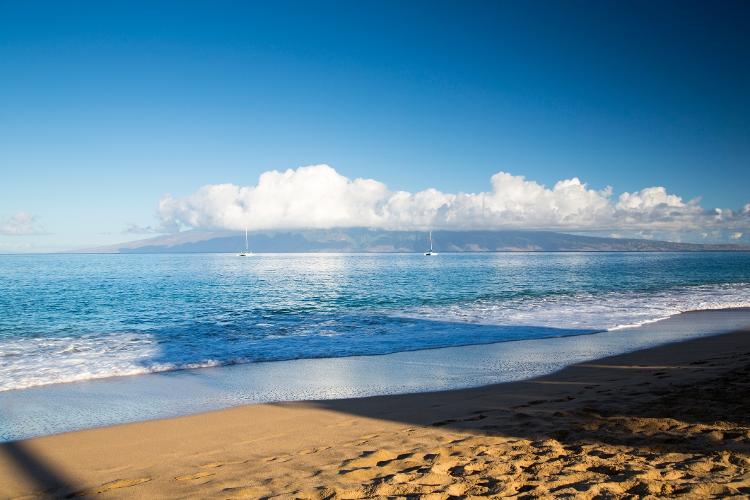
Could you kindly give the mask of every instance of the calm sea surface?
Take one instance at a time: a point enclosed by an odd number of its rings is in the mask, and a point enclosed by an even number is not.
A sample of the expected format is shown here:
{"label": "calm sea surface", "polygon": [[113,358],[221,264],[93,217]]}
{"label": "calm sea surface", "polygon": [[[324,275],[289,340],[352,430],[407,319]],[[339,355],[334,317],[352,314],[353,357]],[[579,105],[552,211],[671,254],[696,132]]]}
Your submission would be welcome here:
{"label": "calm sea surface", "polygon": [[647,323],[689,310],[750,306],[750,253],[515,253],[511,254],[444,254],[431,258],[420,255],[342,255],[296,254],[259,255],[245,258],[221,254],[156,255],[0,255],[0,391],[41,385],[113,376],[262,361],[378,354],[439,347],[594,333]]}

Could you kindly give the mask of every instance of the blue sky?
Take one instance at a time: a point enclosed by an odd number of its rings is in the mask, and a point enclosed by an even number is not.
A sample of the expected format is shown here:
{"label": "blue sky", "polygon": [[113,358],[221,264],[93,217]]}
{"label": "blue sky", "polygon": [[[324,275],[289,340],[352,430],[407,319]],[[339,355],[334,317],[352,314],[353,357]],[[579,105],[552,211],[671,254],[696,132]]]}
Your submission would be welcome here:
{"label": "blue sky", "polygon": [[577,177],[591,189],[613,188],[613,197],[658,185],[686,201],[701,196],[700,207],[742,209],[750,200],[750,5],[746,2],[258,2],[0,2],[0,220],[8,229],[19,213],[32,220],[37,234],[0,234],[0,251],[70,248],[140,238],[122,232],[131,225],[158,227],[157,204],[167,192],[177,198],[191,195],[202,186],[220,183],[253,186],[262,172],[325,163],[347,178],[370,177],[395,190],[415,192],[431,187],[446,193],[490,191],[490,176],[502,170],[551,187],[559,180]]}

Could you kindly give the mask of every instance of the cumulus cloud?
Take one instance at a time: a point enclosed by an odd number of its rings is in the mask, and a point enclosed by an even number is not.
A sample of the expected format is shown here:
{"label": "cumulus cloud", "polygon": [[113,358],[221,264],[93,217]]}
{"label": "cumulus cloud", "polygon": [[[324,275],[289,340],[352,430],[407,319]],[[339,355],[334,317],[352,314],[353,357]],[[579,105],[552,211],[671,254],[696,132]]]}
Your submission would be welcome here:
{"label": "cumulus cloud", "polygon": [[661,187],[648,187],[636,192],[624,192],[615,198],[612,188],[592,189],[577,178],[562,180],[550,187],[506,172],[499,172],[491,177],[489,191],[477,193],[445,193],[432,188],[417,192],[391,191],[384,183],[371,179],[349,179],[327,165],[315,165],[282,171],[269,171],[262,174],[256,185],[217,184],[204,186],[186,197],[165,196],[159,201],[158,212],[163,228],[193,228],[242,230],[354,227],[365,227],[406,230],[423,229],[497,229],[512,228],[581,231],[626,230],[633,231],[646,230],[675,231],[705,229],[738,229],[750,226],[750,204],[737,211],[722,209],[705,210],[696,199],[687,201]]}
{"label": "cumulus cloud", "polygon": [[734,240],[738,240],[742,238],[743,234],[742,232],[735,232],[730,235],[730,239]]}
{"label": "cumulus cloud", "polygon": [[0,235],[11,236],[23,236],[41,234],[43,232],[37,221],[36,217],[29,213],[25,212],[19,212],[5,219],[0,219]]}

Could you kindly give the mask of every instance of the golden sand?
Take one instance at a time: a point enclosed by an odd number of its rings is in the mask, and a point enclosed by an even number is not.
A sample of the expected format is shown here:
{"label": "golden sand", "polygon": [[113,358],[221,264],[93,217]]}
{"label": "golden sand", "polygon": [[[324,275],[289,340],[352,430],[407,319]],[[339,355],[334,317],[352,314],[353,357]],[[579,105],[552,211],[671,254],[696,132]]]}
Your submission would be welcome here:
{"label": "golden sand", "polygon": [[0,445],[0,497],[66,496],[73,495],[107,498],[363,498],[388,497],[455,498],[476,497],[608,497],[683,496],[696,498],[750,495],[750,332],[737,332],[622,355],[573,366],[555,374],[528,381],[455,391],[346,400],[248,406],[186,417],[94,429]]}

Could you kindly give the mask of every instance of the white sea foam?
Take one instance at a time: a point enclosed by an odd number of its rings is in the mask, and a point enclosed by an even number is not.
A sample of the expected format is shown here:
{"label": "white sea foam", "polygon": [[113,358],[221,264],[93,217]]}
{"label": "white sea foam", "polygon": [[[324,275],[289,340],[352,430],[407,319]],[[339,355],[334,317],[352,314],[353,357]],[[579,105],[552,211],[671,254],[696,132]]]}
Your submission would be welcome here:
{"label": "white sea foam", "polygon": [[[249,348],[227,343],[225,338],[204,338],[181,343],[167,343],[148,332],[114,333],[61,336],[0,338],[0,391],[74,381],[248,362],[259,359],[282,359],[273,357],[286,336],[271,333]],[[566,330],[566,333],[625,329],[664,319],[686,311],[745,307],[750,307],[750,283],[690,286],[650,292],[579,293],[566,295],[526,296],[502,300],[479,300],[440,306],[424,306],[396,312],[374,312],[400,341],[396,350],[412,350],[424,347],[418,338],[411,339],[400,331],[398,323],[391,324],[385,321],[384,315],[440,322],[522,327],[545,327]],[[307,325],[313,332],[307,337],[311,343],[336,333]],[[298,342],[286,358],[310,356]],[[469,335],[455,345],[474,343]],[[383,353],[374,350],[346,354],[376,354]],[[458,337],[462,334],[457,329],[454,336]]]}
{"label": "white sea foam", "polygon": [[480,300],[441,306],[426,306],[414,308],[405,312],[403,316],[419,319],[511,326],[537,326],[554,328],[602,331],[615,330],[639,326],[661,320],[687,311],[750,307],[750,283],[745,283],[690,286],[650,292],[638,292],[628,291],[604,293],[578,293],[566,295],[524,296],[503,301],[489,300]]}
{"label": "white sea foam", "polygon": [[151,361],[159,355],[159,347],[152,335],[137,333],[115,333],[106,335],[63,336],[57,337],[0,339],[0,391],[27,388],[35,386],[118,376],[132,375],[179,369],[215,366],[222,363],[212,360],[195,363],[186,362],[178,363],[160,363]]}

